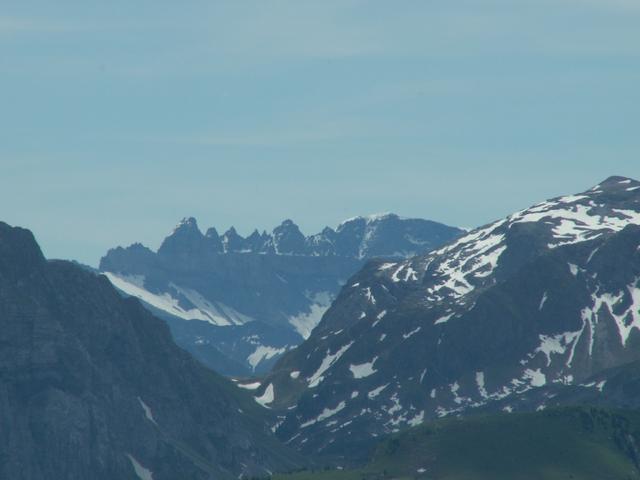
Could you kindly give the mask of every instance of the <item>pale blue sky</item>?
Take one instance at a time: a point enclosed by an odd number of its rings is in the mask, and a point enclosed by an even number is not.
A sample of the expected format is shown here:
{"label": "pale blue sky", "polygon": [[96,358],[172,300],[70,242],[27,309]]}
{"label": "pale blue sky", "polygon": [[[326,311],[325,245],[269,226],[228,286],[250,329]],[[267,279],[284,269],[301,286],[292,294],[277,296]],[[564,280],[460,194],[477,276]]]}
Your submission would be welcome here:
{"label": "pale blue sky", "polygon": [[0,220],[33,229],[48,257],[74,258],[94,265],[108,247],[140,241],[154,248],[182,216],[196,215],[202,228],[214,225],[221,231],[233,224],[245,235],[254,227],[270,229],[286,217],[295,220],[307,234],[351,216],[387,210],[471,228],[551,196],[583,190],[613,173],[640,178],[640,0],[266,1],[55,1],[3,0],[0,8]]}

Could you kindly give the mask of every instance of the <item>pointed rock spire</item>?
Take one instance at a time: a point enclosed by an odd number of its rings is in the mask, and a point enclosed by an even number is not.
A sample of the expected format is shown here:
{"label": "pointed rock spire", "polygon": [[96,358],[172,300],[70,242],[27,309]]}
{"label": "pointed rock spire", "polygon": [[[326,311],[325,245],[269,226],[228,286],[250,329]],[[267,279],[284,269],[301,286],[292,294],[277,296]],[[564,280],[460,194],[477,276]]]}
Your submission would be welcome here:
{"label": "pointed rock spire", "polygon": [[221,238],[225,253],[226,252],[241,252],[244,247],[244,238],[237,233],[235,227],[231,226],[223,235]]}
{"label": "pointed rock spire", "polygon": [[169,236],[165,238],[158,251],[159,255],[164,256],[187,255],[206,251],[206,245],[205,238],[199,229],[195,218],[191,217],[186,217],[180,221]]}
{"label": "pointed rock spire", "polygon": [[295,254],[300,255],[306,253],[306,239],[299,229],[299,228],[292,220],[288,219],[273,230],[273,242],[276,253],[283,254]]}

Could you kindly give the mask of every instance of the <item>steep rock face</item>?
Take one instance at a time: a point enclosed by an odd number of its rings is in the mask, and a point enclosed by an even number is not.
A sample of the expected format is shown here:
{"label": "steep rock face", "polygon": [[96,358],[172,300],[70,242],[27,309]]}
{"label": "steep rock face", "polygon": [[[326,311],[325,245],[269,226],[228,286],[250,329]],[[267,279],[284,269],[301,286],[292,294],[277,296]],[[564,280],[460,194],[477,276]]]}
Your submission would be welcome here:
{"label": "steep rock face", "polygon": [[174,229],[173,233],[164,240],[158,251],[159,256],[172,259],[174,261],[187,261],[192,258],[214,253],[219,251],[220,242],[216,232],[209,230],[206,237],[201,233],[194,218],[188,218],[181,221],[179,225]]}
{"label": "steep rock face", "polygon": [[285,220],[282,224],[273,230],[273,245],[275,253],[289,255],[303,255],[307,253],[306,239],[299,229],[297,225],[290,220]]}
{"label": "steep rock face", "polygon": [[0,424],[4,433],[0,438],[0,477],[20,480],[69,479],[115,479],[236,478],[240,475],[255,475],[296,464],[295,458],[272,437],[263,417],[264,410],[233,384],[205,368],[173,343],[167,327],[133,299],[123,299],[104,276],[99,276],[66,262],[45,260],[30,232],[0,223]]}
{"label": "steep rock face", "polygon": [[214,252],[219,253],[223,252],[224,248],[220,236],[215,228],[211,227],[206,232],[205,236],[208,240],[210,247]]}
{"label": "steep rock face", "polygon": [[223,248],[225,253],[239,252],[243,252],[245,249],[245,242],[243,238],[239,235],[234,227],[232,227],[224,233],[221,239],[222,240]]}
{"label": "steep rock face", "polygon": [[[364,264],[365,259],[378,255],[400,258],[413,253],[426,251],[461,233],[459,229],[424,220],[402,219],[394,214],[350,220],[344,223],[336,231],[327,227],[319,234],[306,238],[292,220],[286,220],[269,234],[254,232],[245,240],[232,227],[220,239],[212,228],[203,236],[193,218],[184,219],[163,243],[157,254],[138,244],[124,249],[119,247],[110,251],[101,261],[100,268],[120,291],[141,299],[156,313],[169,320],[180,344],[210,366],[221,372],[248,375],[267,371],[276,358],[308,336],[318,322],[345,281]],[[217,328],[211,328],[207,335],[205,321],[215,327],[232,327],[237,336],[223,345]],[[264,323],[275,331],[284,332],[279,341],[274,341],[275,335],[265,332]],[[195,324],[179,326],[179,319],[200,321]],[[235,347],[229,350],[230,341]]]}
{"label": "steep rock face", "polygon": [[[585,193],[552,199],[473,231],[435,251],[403,261],[373,261],[351,278],[309,339],[281,359],[255,395],[271,389],[274,399],[269,405],[283,412],[277,435],[304,451],[351,457],[379,435],[422,423],[425,419],[492,409],[545,408],[544,395],[536,403],[529,400],[546,388],[585,385],[595,390],[599,383],[589,380],[600,372],[640,359],[640,182],[613,176]],[[359,446],[351,453],[348,445]]]}

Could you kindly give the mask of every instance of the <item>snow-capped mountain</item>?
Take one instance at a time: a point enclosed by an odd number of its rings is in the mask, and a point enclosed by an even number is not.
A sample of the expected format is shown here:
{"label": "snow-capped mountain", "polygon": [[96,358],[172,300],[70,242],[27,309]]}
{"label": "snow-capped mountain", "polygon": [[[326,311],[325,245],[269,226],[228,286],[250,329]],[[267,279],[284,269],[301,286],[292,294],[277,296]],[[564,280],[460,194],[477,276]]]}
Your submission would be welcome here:
{"label": "snow-capped mountain", "polygon": [[[392,214],[350,219],[334,230],[327,227],[320,233],[306,238],[292,220],[286,220],[269,234],[255,231],[245,239],[232,227],[220,236],[215,228],[209,228],[204,235],[193,218],[183,219],[155,252],[139,244],[110,250],[100,263],[100,269],[120,291],[140,299],[157,315],[168,320],[180,344],[206,363],[227,374],[248,375],[266,371],[280,355],[308,337],[346,280],[370,258],[385,257],[398,259],[428,251],[461,234],[461,230],[431,221],[416,219],[404,219]],[[222,336],[217,328],[202,327],[204,322],[213,327],[234,327]],[[180,324],[179,320],[200,321]]]}
{"label": "snow-capped mountain", "polygon": [[599,393],[607,386],[601,373],[640,359],[640,181],[613,176],[588,191],[549,200],[472,231],[434,251],[405,260],[371,262],[350,279],[308,340],[282,357],[254,394],[261,396],[269,389],[272,401],[266,405],[282,413],[277,432],[280,438],[306,452],[343,456],[356,455],[348,446],[371,442],[377,436],[421,423],[426,419],[493,409],[545,408],[564,386]]}

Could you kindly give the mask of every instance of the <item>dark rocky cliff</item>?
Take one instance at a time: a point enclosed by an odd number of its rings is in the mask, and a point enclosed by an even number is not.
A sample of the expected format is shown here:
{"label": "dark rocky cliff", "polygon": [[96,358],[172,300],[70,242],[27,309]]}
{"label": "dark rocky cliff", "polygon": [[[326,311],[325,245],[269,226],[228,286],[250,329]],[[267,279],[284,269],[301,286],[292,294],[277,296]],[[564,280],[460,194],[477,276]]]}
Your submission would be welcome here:
{"label": "dark rocky cliff", "polygon": [[68,262],[46,261],[30,232],[0,223],[0,478],[21,480],[68,479],[220,479],[263,474],[268,471],[297,465],[296,456],[275,441],[266,425],[263,409],[233,384],[205,368],[173,343],[168,328],[133,299],[123,299],[106,278],[86,271]]}

